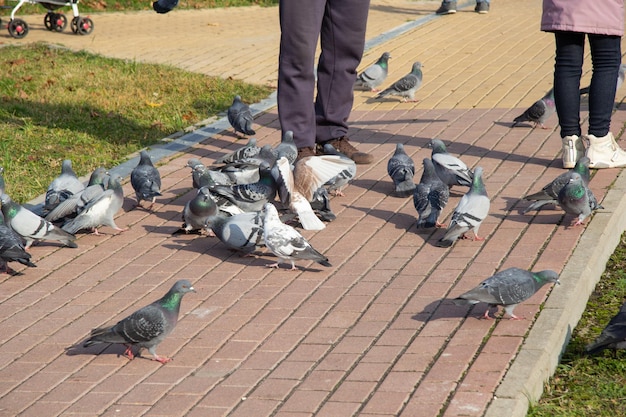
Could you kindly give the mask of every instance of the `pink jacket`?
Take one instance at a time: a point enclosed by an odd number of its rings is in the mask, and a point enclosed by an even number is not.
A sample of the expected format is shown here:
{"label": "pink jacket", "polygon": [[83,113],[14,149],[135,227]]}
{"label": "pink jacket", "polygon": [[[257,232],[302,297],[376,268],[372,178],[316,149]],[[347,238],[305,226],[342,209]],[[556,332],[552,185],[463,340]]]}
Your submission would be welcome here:
{"label": "pink jacket", "polygon": [[541,23],[541,30],[546,32],[561,31],[580,32],[585,33],[622,36],[624,33],[624,0],[543,0],[543,11]]}

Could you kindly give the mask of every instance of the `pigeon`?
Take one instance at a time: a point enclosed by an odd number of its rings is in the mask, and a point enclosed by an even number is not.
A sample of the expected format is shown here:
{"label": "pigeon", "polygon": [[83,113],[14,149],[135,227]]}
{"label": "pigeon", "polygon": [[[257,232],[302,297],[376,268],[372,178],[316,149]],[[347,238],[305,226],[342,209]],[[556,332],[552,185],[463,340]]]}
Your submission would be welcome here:
{"label": "pigeon", "polygon": [[[203,164],[196,164],[192,169],[192,184],[193,188],[198,189],[205,187],[211,187],[217,185],[233,185],[234,183],[228,175],[218,171],[213,171],[209,169]],[[216,178],[218,179],[216,182]]]}
{"label": "pigeon", "polygon": [[[301,259],[312,260],[324,266],[328,267],[332,266],[329,262],[327,257],[323,255],[313,248],[309,242],[294,228],[285,224],[280,220],[277,210],[273,204],[267,203],[264,208],[264,215],[263,236],[266,247],[280,259],[291,263],[291,270],[298,270],[295,266],[295,261]],[[267,265],[272,268],[279,268],[279,262]]]}
{"label": "pigeon", "polygon": [[465,233],[469,231],[473,231],[475,241],[481,241],[485,239],[478,236],[478,231],[482,222],[487,216],[490,206],[490,201],[485,189],[485,186],[482,177],[482,168],[478,167],[475,169],[473,182],[468,192],[463,195],[453,213],[451,221],[444,236],[437,242],[437,246],[444,247],[449,247],[459,238],[466,238]]}
{"label": "pigeon", "polygon": [[89,338],[83,343],[83,347],[88,347],[97,344],[105,343],[114,344],[124,344],[126,348],[124,355],[132,360],[135,356],[132,349],[136,346],[140,350],[146,348],[152,356],[152,360],[165,364],[173,359],[160,356],[155,352],[157,347],[173,330],[177,324],[181,302],[184,294],[196,291],[188,280],[179,280],[173,286],[162,298],[136,311],[112,326],[93,329]]}
{"label": "pigeon", "polygon": [[73,195],[83,190],[85,186],[78,178],[76,174],[73,170],[71,160],[67,159],[62,162],[61,174],[54,179],[52,181],[48,187],[46,192],[44,206],[44,212],[47,212],[53,209],[61,202]]}
{"label": "pigeon", "polygon": [[567,184],[563,186],[559,192],[557,199],[560,207],[567,213],[578,217],[573,226],[582,225],[585,219],[590,216],[592,211],[590,202],[588,189],[585,185],[582,176],[577,173],[572,173]]}
{"label": "pigeon", "polygon": [[338,151],[329,143],[324,143],[323,148],[324,154],[329,155],[337,155],[343,158],[348,164],[345,169],[325,183],[324,185],[327,189],[329,193],[335,196],[345,196],[342,189],[356,176],[357,166],[355,162],[344,154]]}
{"label": "pigeon", "polygon": [[[498,306],[503,306],[506,313],[514,320],[522,319],[512,313],[516,306],[520,303],[528,299],[547,283],[553,283],[560,284],[557,273],[551,270],[545,270],[537,272],[533,272],[518,268],[512,267],[499,272],[488,278],[473,289],[457,297],[453,302],[458,305],[469,304],[476,304],[480,302],[488,303],[489,307]],[[484,319],[490,319],[488,307],[483,316]]]}
{"label": "pigeon", "polygon": [[145,150],[140,150],[140,159],[137,166],[132,170],[130,178],[132,187],[135,191],[136,198],[137,200],[136,207],[141,206],[141,200],[151,201],[151,204],[148,208],[149,211],[153,206],[157,196],[161,196],[160,188],[161,186],[161,179],[159,171],[153,164],[149,155]]}
{"label": "pigeon", "polygon": [[251,212],[247,213],[236,214],[229,217],[219,215],[211,218],[210,227],[217,238],[229,248],[240,252],[244,254],[251,254],[256,248],[264,245],[263,236],[263,217],[262,212]]}
{"label": "pigeon", "polygon": [[[572,173],[578,173],[582,178],[585,185],[589,185],[590,176],[590,172],[589,168],[590,160],[588,157],[584,156],[577,161],[575,166],[570,170],[561,174],[549,183],[543,187],[541,191],[523,197],[527,200],[534,202],[531,205],[523,210],[524,214],[530,211],[538,210],[545,205],[550,204],[558,205],[558,195],[560,191],[569,181],[572,176]],[[599,208],[597,201],[590,189],[588,189],[590,194],[590,203],[591,205]]]}
{"label": "pigeon", "polygon": [[274,148],[272,150],[273,156],[274,154],[276,161],[280,156],[285,156],[290,163],[294,164],[298,154],[298,150],[293,138],[293,131],[285,131],[282,136],[281,142]]}
{"label": "pigeon", "polygon": [[380,91],[376,88],[381,85],[387,78],[388,74],[388,61],[391,56],[390,56],[389,52],[384,52],[376,62],[367,68],[357,76],[357,79],[354,86],[362,88],[375,92]]}
{"label": "pigeon", "polygon": [[416,186],[415,185],[413,179],[415,172],[415,166],[413,160],[405,151],[402,143],[396,143],[396,149],[392,157],[388,160],[387,171],[393,182],[395,187],[395,194],[400,197],[405,197],[413,194]]}
{"label": "pigeon", "polygon": [[215,164],[223,164],[232,163],[244,160],[255,156],[259,154],[261,148],[257,144],[257,138],[250,138],[247,144],[229,153],[228,153],[217,159],[216,158]]}
{"label": "pigeon", "polygon": [[[624,81],[626,74],[626,64],[620,64],[617,81],[616,84],[616,92],[619,90]],[[580,89],[580,93],[581,95],[589,93],[590,87],[588,86]]]}
{"label": "pigeon", "polygon": [[218,209],[217,205],[211,196],[209,189],[206,187],[201,187],[198,191],[195,197],[186,203],[182,211],[183,226],[172,234],[187,233],[201,233],[210,229],[210,219],[218,214]]}
{"label": "pigeon", "polygon": [[107,190],[88,201],[83,210],[73,219],[63,225],[62,229],[69,233],[74,234],[80,230],[91,229],[95,235],[99,235],[98,228],[102,226],[107,226],[121,232],[128,230],[127,228],[121,228],[117,226],[114,220],[115,216],[123,206],[124,198],[120,175],[114,174],[109,179]]}
{"label": "pigeon", "polygon": [[253,212],[262,210],[264,205],[275,198],[277,189],[276,183],[271,173],[271,167],[264,161],[259,167],[259,181],[249,184],[239,184],[228,186],[217,185],[210,188],[210,192],[214,195],[225,199],[245,212]]}
{"label": "pigeon", "polygon": [[17,273],[8,266],[8,262],[18,262],[29,267],[37,267],[31,260],[31,256],[25,249],[21,237],[2,221],[0,223],[0,271],[9,274],[13,274]]}
{"label": "pigeon", "polygon": [[379,93],[376,97],[378,99],[389,96],[400,96],[404,102],[408,101],[413,102],[418,101],[414,99],[415,93],[420,87],[422,83],[422,64],[419,62],[415,62],[410,73],[406,75],[384,90]]}
{"label": "pigeon", "polygon": [[413,196],[413,200],[415,208],[418,214],[417,229],[437,227],[444,227],[446,226],[438,221],[441,212],[445,207],[448,201],[450,192],[448,186],[442,182],[436,173],[432,161],[428,158],[423,158],[423,172],[420,180],[415,189]]}
{"label": "pigeon", "polygon": [[28,250],[34,241],[47,240],[58,241],[68,247],[76,248],[75,236],[63,230],[12,200],[7,194],[3,194],[0,198],[1,208],[2,213],[8,226],[24,239],[25,243],[25,249]]}
{"label": "pigeon", "polygon": [[543,130],[547,128],[544,124],[551,115],[555,113],[556,109],[554,98],[554,89],[550,89],[543,98],[537,101],[520,115],[514,119],[514,121],[511,127],[515,127],[520,123],[527,122],[531,122],[534,127],[540,126]]}
{"label": "pigeon", "polygon": [[102,167],[98,167],[91,174],[90,179],[86,188],[61,202],[51,211],[46,214],[45,219],[52,222],[75,217],[77,213],[84,209],[85,205],[90,201],[105,191],[105,181],[108,181],[108,172]]}
{"label": "pigeon", "polygon": [[285,157],[280,158],[276,163],[280,171],[282,182],[282,186],[279,192],[282,204],[288,204],[292,212],[298,215],[299,222],[305,230],[320,230],[326,228],[324,224],[315,214],[310,204],[316,191],[328,181],[345,170],[350,168],[354,162],[338,155],[308,156],[297,161],[293,170]]}
{"label": "pigeon", "polygon": [[471,186],[473,177],[473,173],[463,161],[447,152],[444,142],[438,139],[433,139],[429,142],[432,149],[431,158],[437,174],[444,183],[451,187],[455,185],[466,186]]}
{"label": "pigeon", "polygon": [[234,130],[236,135],[240,132],[244,135],[254,135],[256,132],[252,129],[253,117],[249,106],[241,101],[241,96],[236,95],[231,106],[227,109],[227,119]]}
{"label": "pigeon", "polygon": [[598,337],[591,343],[586,346],[585,350],[587,354],[596,354],[601,352],[606,349],[626,349],[626,301],[621,307],[619,311],[609,322]]}

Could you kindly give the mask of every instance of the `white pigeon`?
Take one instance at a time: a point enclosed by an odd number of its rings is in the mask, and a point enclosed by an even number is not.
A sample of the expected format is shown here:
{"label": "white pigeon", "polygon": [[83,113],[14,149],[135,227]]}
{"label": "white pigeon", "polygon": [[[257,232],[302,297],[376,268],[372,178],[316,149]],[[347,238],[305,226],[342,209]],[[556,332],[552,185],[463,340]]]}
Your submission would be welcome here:
{"label": "white pigeon", "polygon": [[[295,261],[300,259],[307,260],[312,260],[324,266],[328,267],[333,266],[328,262],[328,258],[317,251],[311,245],[296,229],[281,222],[275,207],[272,203],[267,203],[264,208],[263,236],[266,247],[279,258],[291,264],[291,270],[298,270],[295,266]],[[279,262],[266,265],[272,268],[279,268]]]}
{"label": "white pigeon", "polygon": [[475,234],[473,240],[480,241],[485,239],[478,236],[478,230],[483,220],[487,217],[490,206],[490,201],[485,189],[482,177],[482,168],[478,167],[475,169],[473,182],[468,192],[463,195],[453,213],[451,221],[444,236],[437,242],[437,246],[444,247],[449,247],[459,238],[465,238],[465,233],[471,231]]}

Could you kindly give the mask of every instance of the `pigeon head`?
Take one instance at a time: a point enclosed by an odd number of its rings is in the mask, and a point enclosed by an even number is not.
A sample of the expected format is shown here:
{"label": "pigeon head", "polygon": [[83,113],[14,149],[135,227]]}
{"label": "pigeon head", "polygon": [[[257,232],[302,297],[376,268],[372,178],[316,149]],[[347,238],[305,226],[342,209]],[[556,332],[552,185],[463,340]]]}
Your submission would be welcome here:
{"label": "pigeon head", "polygon": [[560,282],[558,278],[558,274],[554,271],[550,270],[544,270],[537,272],[533,273],[533,278],[538,286],[540,287],[548,283],[555,283],[560,286]]}
{"label": "pigeon head", "polygon": [[187,162],[186,166],[194,170],[194,168],[202,164],[200,160],[195,158],[190,158]]}
{"label": "pigeon head", "polygon": [[441,153],[445,153],[447,152],[446,147],[443,141],[439,139],[432,139],[429,144],[429,145],[432,149],[432,154]]}
{"label": "pigeon head", "polygon": [[486,195],[486,191],[484,183],[482,177],[483,170],[482,167],[476,167],[474,171],[474,175],[472,185],[472,189],[476,192]]}

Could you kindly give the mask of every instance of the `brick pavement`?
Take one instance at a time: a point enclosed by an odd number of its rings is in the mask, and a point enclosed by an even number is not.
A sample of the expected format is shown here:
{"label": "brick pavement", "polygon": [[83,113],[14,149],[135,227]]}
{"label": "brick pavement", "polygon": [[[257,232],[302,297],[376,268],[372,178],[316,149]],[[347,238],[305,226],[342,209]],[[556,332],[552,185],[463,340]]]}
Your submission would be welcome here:
{"label": "brick pavement", "polygon": [[[372,99],[372,93],[357,92],[350,133],[359,148],[374,153],[377,163],[362,167],[345,195],[330,202],[338,218],[320,232],[303,232],[317,249],[329,256],[333,268],[300,262],[301,272],[265,269],[272,257],[244,258],[230,252],[214,238],[170,235],[179,227],[181,207],[193,194],[186,160],[193,155],[209,162],[238,144],[229,130],[199,136],[206,139],[179,153],[166,153],[160,164],[164,192],[152,213],[133,209],[133,192],[126,183],[124,210],[116,222],[131,229],[123,234],[80,235],[77,250],[44,243],[31,249],[38,268],[22,269],[22,276],[0,278],[0,352],[6,359],[0,367],[0,415],[171,416],[440,416],[525,415],[527,398],[537,398],[602,269],[625,226],[617,214],[623,208],[626,183],[618,170],[601,170],[594,174],[591,187],[605,207],[585,228],[569,227],[572,218],[555,209],[521,216],[520,196],[539,188],[561,172],[556,117],[549,129],[509,128],[510,120],[550,88],[553,57],[552,37],[538,31],[540,0],[497,0],[488,16],[473,14],[471,4],[454,16],[429,19],[438,2],[374,1],[368,39],[420,17],[424,22],[372,46],[364,55],[364,67],[386,50],[391,53],[389,82],[407,73],[414,59],[424,62],[424,84],[415,103]],[[186,32],[164,31],[150,13],[94,15],[95,32],[87,37],[33,30],[24,41],[1,37],[6,44],[44,39],[117,57],[153,62],[167,58],[168,63],[214,75],[227,75],[272,84],[276,66],[255,63],[275,58],[277,41],[275,9],[172,12],[164,17],[173,28],[184,27]],[[385,165],[399,141],[418,164],[431,153],[425,146],[431,137],[443,138],[469,165],[484,167],[486,187],[492,202],[490,214],[481,227],[485,242],[460,241],[447,250],[433,246],[442,230],[416,232],[412,199],[393,197]],[[160,296],[178,278],[189,278],[199,292],[184,297],[178,328],[159,348],[160,354],[175,357],[165,366],[148,360],[125,360],[120,346],[65,350],[82,341],[93,327],[111,323]],[[561,271],[562,286],[544,289],[516,309],[526,320],[478,320],[486,306],[456,307],[449,300],[500,269],[512,266]],[[248,43],[233,38],[233,16],[238,16],[237,34],[253,34],[255,54],[239,66],[217,64],[222,48]],[[275,107],[270,107],[256,116],[258,142],[274,144],[281,140]],[[224,41],[197,42],[196,31],[211,30]],[[620,134],[626,117],[621,105],[614,115],[614,132]],[[446,221],[464,190],[456,188],[445,212]],[[587,252],[589,257],[571,257],[574,251]],[[194,27],[188,20],[192,14],[199,20]]]}

